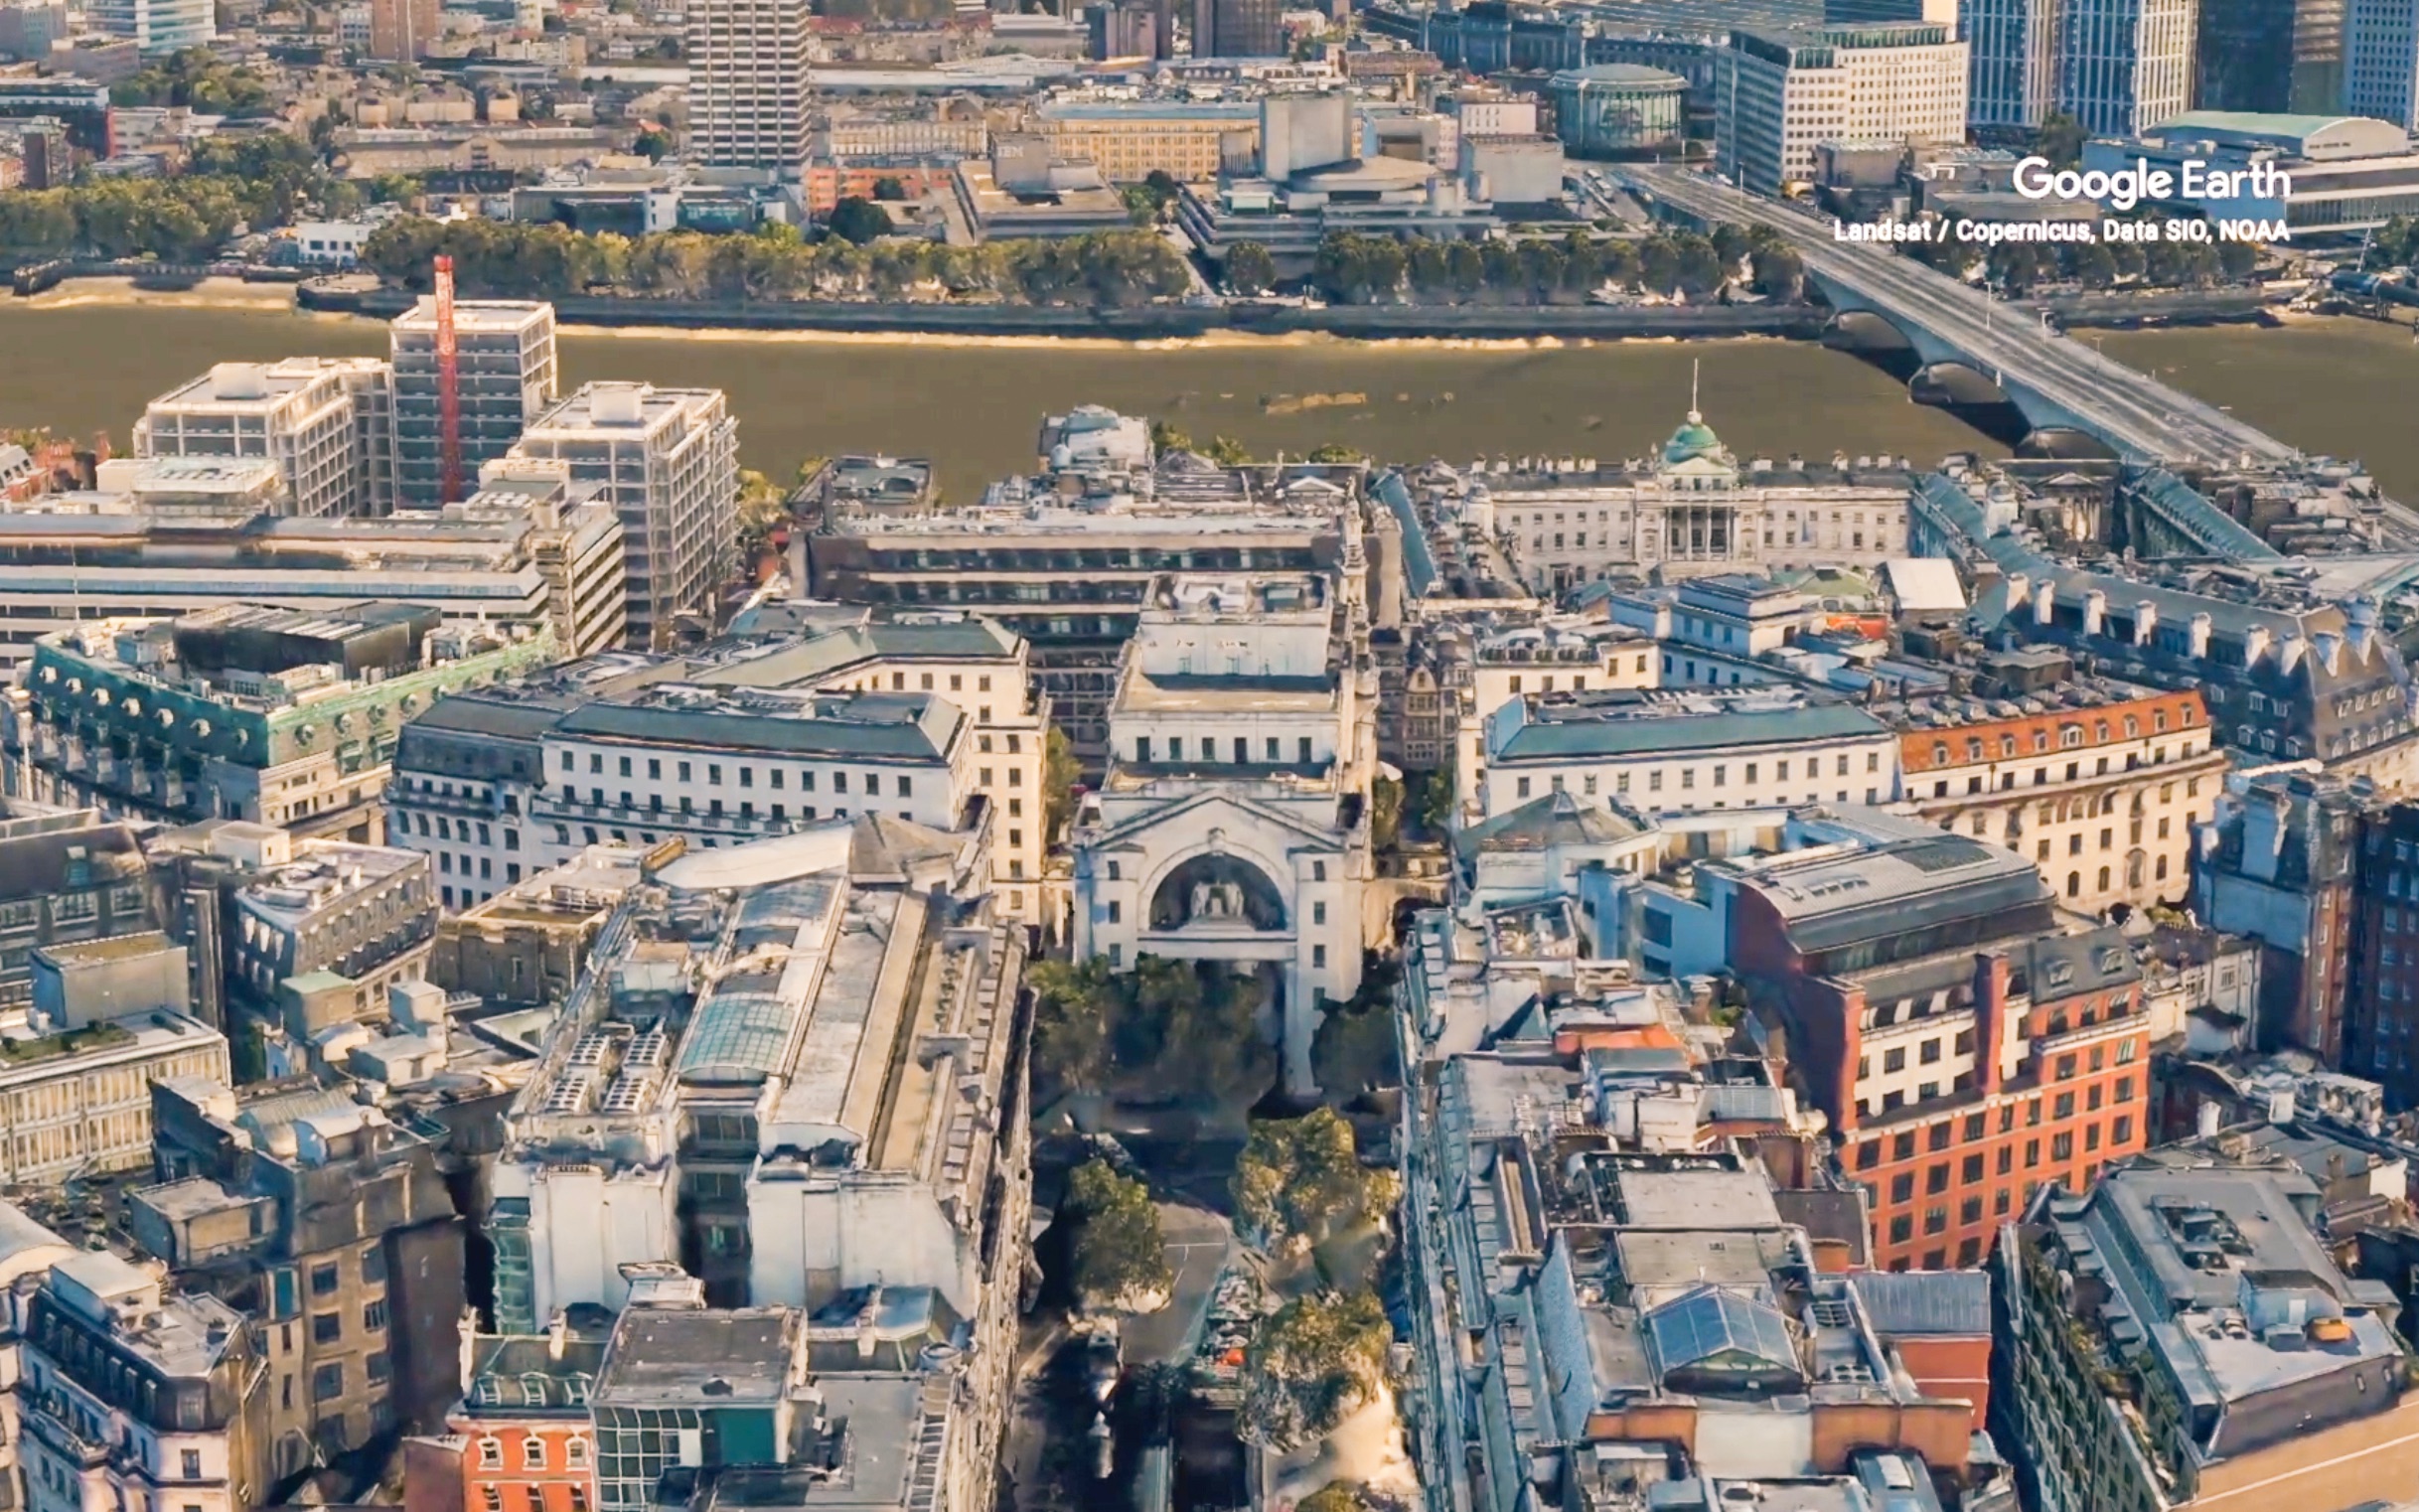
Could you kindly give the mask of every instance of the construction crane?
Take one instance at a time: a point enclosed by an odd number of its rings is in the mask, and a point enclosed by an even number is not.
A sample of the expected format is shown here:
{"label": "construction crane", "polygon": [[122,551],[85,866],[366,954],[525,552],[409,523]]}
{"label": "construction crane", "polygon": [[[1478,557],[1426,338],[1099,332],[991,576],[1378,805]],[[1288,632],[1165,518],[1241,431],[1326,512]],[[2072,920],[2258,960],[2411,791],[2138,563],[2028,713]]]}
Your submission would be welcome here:
{"label": "construction crane", "polygon": [[453,503],[462,498],[462,464],[458,355],[456,335],[453,266],[451,255],[439,254],[434,259],[435,354],[437,367],[441,445],[441,503]]}

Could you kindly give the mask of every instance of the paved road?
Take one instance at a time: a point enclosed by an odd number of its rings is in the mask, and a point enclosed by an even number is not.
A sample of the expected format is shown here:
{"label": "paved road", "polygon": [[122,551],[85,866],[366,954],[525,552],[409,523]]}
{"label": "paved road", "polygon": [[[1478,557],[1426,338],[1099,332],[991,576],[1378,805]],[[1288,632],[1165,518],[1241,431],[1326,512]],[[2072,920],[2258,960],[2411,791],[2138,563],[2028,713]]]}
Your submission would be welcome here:
{"label": "paved road", "polygon": [[1787,234],[1810,270],[1953,344],[1975,365],[2003,382],[2019,383],[2078,414],[2092,415],[2105,438],[2132,458],[2228,463],[2246,455],[2261,461],[2284,461],[2295,453],[2288,445],[2151,377],[2101,357],[2095,350],[2042,329],[2037,318],[1999,306],[1990,295],[1878,244],[1834,241],[1830,222],[1791,202],[1752,199],[1700,173],[1636,164],[1618,171],[1644,192],[1704,221],[1758,219]]}
{"label": "paved road", "polygon": [[1188,1357],[1195,1345],[1211,1292],[1235,1246],[1231,1230],[1222,1216],[1185,1204],[1161,1202],[1158,1206],[1168,1262],[1175,1278],[1170,1304],[1155,1313],[1128,1320],[1122,1329],[1127,1366],[1178,1362]]}

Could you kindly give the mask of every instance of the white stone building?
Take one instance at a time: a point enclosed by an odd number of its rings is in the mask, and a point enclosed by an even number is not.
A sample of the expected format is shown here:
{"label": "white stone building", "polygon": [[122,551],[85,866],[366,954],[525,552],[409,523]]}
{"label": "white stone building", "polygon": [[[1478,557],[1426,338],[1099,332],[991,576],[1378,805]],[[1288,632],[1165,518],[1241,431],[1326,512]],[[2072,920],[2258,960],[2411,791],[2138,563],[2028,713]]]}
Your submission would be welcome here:
{"label": "white stone building", "polygon": [[1872,566],[1906,553],[1907,508],[1916,475],[1902,459],[1886,456],[1739,460],[1694,409],[1658,452],[1645,459],[1600,463],[1595,459],[1539,459],[1517,470],[1471,471],[1436,488],[1463,494],[1461,514],[1483,520],[1500,537],[1526,585],[1539,592],[1559,591],[1607,576],[1655,573],[1667,581],[1690,576],[1831,565]]}
{"label": "white stone building", "polygon": [[736,548],[738,481],[737,424],[720,389],[658,388],[650,383],[588,383],[534,420],[512,452],[516,458],[553,458],[568,463],[573,484],[599,484],[598,497],[612,503],[623,522],[629,640],[634,647],[661,648],[674,643],[684,617],[701,629],[711,622],[715,598]]}
{"label": "white stone building", "polygon": [[[1367,797],[1375,771],[1374,680],[1333,631],[1339,615],[1351,626],[1359,605],[1334,603],[1326,577],[1178,575],[1160,580],[1126,654],[1110,711],[1110,765],[1102,789],[1087,798],[1075,834],[1073,953],[1131,971],[1140,956],[1223,962],[1265,974],[1275,994],[1288,1090],[1313,1091],[1309,1051],[1323,1002],[1358,992],[1366,934],[1364,896],[1372,877]],[[1357,529],[1348,535],[1347,582],[1359,551]]]}
{"label": "white stone building", "polygon": [[1486,722],[1484,768],[1459,775],[1465,801],[1476,801],[1483,815],[1498,815],[1555,792],[1571,792],[1584,803],[1617,802],[1645,815],[1699,810],[1780,808],[1818,804],[1882,804],[1898,798],[1898,738],[1888,725],[1852,703],[1815,701],[1795,689],[1762,688],[1525,697],[1500,707]]}
{"label": "white stone building", "polygon": [[136,457],[263,458],[276,463],[288,494],[281,512],[311,518],[388,513],[392,505],[392,374],[389,366],[374,359],[297,358],[271,363],[227,363],[153,400],[133,431]]}
{"label": "white stone building", "polygon": [[1775,31],[1735,31],[1716,59],[1717,160],[1742,187],[1771,195],[1792,182],[1813,182],[1815,146],[1822,141],[1962,142],[1966,128],[1969,53],[1954,24],[1914,22]]}
{"label": "white stone building", "polygon": [[[614,654],[439,701],[402,731],[398,781],[388,793],[390,836],[434,855],[446,908],[468,908],[600,842],[652,845],[677,836],[697,847],[724,847],[849,813],[878,812],[949,830],[969,824],[983,810],[1000,911],[1022,923],[1042,922],[1041,877],[1047,846],[1047,703],[1033,688],[1024,641],[987,621],[939,612],[904,621],[861,616],[784,637],[767,617],[763,610],[735,645],[685,660]],[[603,722],[620,731],[609,741],[571,738]]]}

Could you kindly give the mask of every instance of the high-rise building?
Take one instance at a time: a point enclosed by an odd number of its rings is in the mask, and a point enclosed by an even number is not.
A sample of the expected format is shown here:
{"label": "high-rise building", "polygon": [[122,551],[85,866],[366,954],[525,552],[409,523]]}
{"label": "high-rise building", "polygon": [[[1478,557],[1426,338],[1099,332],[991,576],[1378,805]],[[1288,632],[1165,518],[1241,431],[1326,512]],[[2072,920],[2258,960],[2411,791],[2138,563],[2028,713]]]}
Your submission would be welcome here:
{"label": "high-rise building", "polygon": [[809,149],[808,24],[811,10],[807,0],[709,0],[688,12],[690,156],[707,170],[739,170],[785,180],[800,177]]}
{"label": "high-rise building", "polygon": [[440,8],[438,0],[370,0],[370,55],[375,58],[387,61],[408,61],[424,57],[440,34]]}
{"label": "high-rise building", "polygon": [[2089,134],[2134,137],[2192,108],[2199,0],[2064,0],[2059,46],[2058,109],[2076,119]]}
{"label": "high-rise building", "polygon": [[110,35],[133,40],[143,53],[165,53],[209,45],[216,37],[215,0],[96,0],[85,9],[88,22],[96,29]]}
{"label": "high-rise building", "polygon": [[[475,481],[481,464],[509,452],[527,425],[557,397],[558,375],[553,308],[544,302],[459,301],[455,306],[459,407],[460,465],[465,486]],[[444,467],[434,300],[425,298],[390,324],[390,350],[393,369],[396,494],[400,506],[426,508],[443,503]]]}
{"label": "high-rise building", "polygon": [[1788,182],[1813,180],[1815,143],[1840,138],[1897,142],[1964,140],[1969,50],[1951,24],[1904,23],[1763,32],[1736,30],[1717,61],[1717,151],[1721,167],[1747,188],[1775,194]]}
{"label": "high-rise building", "polygon": [[598,483],[596,498],[614,505],[624,529],[629,642],[642,648],[672,645],[683,615],[710,622],[714,598],[736,547],[738,476],[735,421],[720,390],[662,388],[643,383],[590,383],[553,406],[529,426],[515,455],[568,462],[573,483]]}
{"label": "high-rise building", "polygon": [[1968,124],[1987,133],[1995,128],[2026,134],[2036,129],[2055,106],[2058,53],[2058,0],[1962,0],[1958,31],[1970,49]]}
{"label": "high-rise building", "polygon": [[1197,58],[1234,58],[1283,57],[1285,52],[1282,0],[1192,0],[1192,55]]}
{"label": "high-rise building", "polygon": [[137,457],[266,458],[277,464],[286,495],[277,513],[314,518],[387,513],[391,507],[392,373],[386,364],[372,359],[299,358],[270,364],[227,363],[153,400],[132,436]]}
{"label": "high-rise building", "polygon": [[2348,0],[2345,29],[2344,87],[2343,109],[2351,114],[2386,120],[2409,130],[2419,126],[2419,7],[2410,0]]}
{"label": "high-rise building", "polygon": [[2332,115],[2343,109],[2345,96],[2346,0],[2203,0],[2198,29],[2195,105],[2199,110]]}

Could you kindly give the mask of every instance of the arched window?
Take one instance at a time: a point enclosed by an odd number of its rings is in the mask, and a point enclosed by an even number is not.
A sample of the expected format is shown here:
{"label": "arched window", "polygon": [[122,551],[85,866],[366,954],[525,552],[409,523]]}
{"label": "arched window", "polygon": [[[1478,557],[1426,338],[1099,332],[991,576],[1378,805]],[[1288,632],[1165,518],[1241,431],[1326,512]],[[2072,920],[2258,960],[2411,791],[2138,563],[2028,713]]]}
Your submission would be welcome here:
{"label": "arched window", "polygon": [[2067,878],[2066,889],[2066,895],[2071,898],[2079,896],[2081,879],[2080,872],[2070,871]]}
{"label": "arched window", "polygon": [[2103,866],[2098,869],[2097,890],[2104,891],[2109,888],[2111,880],[2111,872],[2109,867]]}

